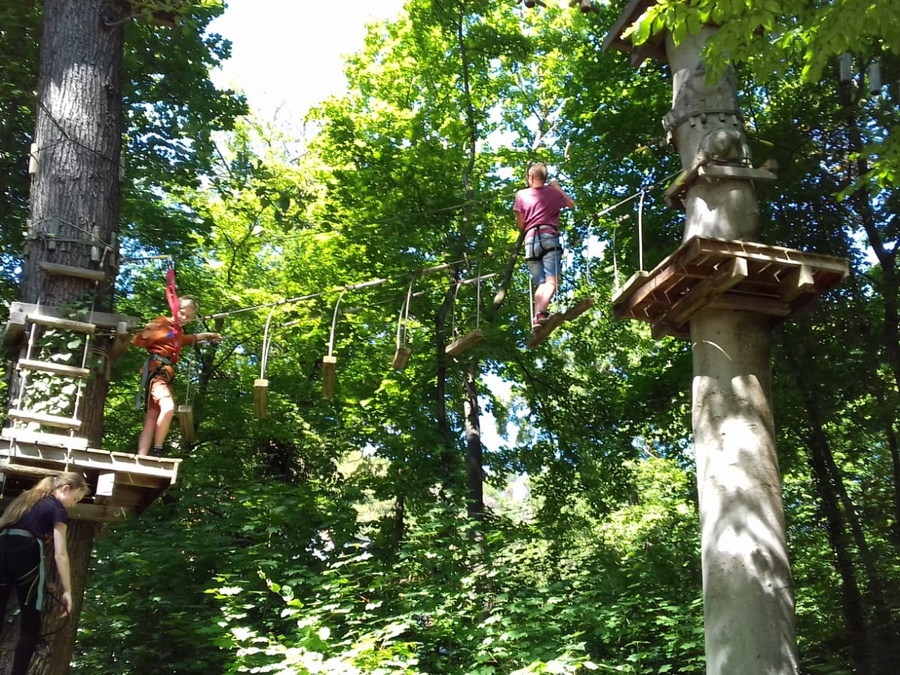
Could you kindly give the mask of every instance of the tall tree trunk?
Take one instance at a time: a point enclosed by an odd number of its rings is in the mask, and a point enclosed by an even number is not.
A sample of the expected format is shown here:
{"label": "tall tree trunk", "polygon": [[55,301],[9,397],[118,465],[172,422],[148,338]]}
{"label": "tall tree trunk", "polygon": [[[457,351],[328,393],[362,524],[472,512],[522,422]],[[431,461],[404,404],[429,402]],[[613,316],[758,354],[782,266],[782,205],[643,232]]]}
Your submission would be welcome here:
{"label": "tall tree trunk", "polygon": [[[694,368],[692,413],[701,524],[702,567],[707,670],[709,675],[789,675],[799,672],[794,622],[794,604],[770,397],[770,336],[767,318],[746,312],[704,309],[690,320]],[[738,121],[737,95],[730,75],[708,86],[701,51],[715,29],[707,28],[677,45],[668,36],[667,53],[673,75],[674,95],[670,126],[685,169],[693,165],[706,141],[716,132],[739,133],[741,143],[747,143]],[[687,192],[685,239],[695,235],[753,241],[757,234],[758,207],[751,182],[738,180],[712,181],[701,177]]]}
{"label": "tall tree trunk", "polygon": [[[37,168],[32,180],[29,236],[21,286],[21,301],[59,307],[76,306],[111,312],[121,197],[119,170],[123,125],[122,102],[123,55],[122,5],[116,0],[43,0],[43,10],[35,140]],[[59,609],[49,602],[44,615],[51,656],[34,664],[33,675],[67,673],[72,654],[94,533],[93,523],[71,523],[70,551],[75,609],[71,618],[60,626],[54,621]],[[92,447],[99,447],[103,433],[103,411],[109,384],[105,369],[97,369],[85,389],[82,432]],[[44,261],[74,267],[105,271],[108,280],[100,283],[78,277],[48,274],[39,264]],[[0,657],[0,672],[9,667],[7,654]],[[92,246],[100,252],[99,260],[92,260]],[[47,570],[55,572],[52,559]]]}
{"label": "tall tree trunk", "polygon": [[477,377],[478,373],[478,365],[475,361],[467,365],[464,374],[464,398],[465,428],[467,452],[467,461],[466,465],[468,490],[467,512],[470,519],[481,519],[484,514],[483,471],[483,451],[479,418]]}
{"label": "tall tree trunk", "polygon": [[842,611],[844,618],[847,644],[853,672],[870,672],[870,662],[871,646],[869,642],[862,597],[860,592],[844,521],[832,483],[825,456],[830,453],[829,444],[821,423],[821,417],[805,375],[803,364],[799,363],[786,339],[784,350],[803,400],[808,422],[807,445],[810,452],[809,461],[825,521],[828,538],[835,555],[835,565],[841,580]]}

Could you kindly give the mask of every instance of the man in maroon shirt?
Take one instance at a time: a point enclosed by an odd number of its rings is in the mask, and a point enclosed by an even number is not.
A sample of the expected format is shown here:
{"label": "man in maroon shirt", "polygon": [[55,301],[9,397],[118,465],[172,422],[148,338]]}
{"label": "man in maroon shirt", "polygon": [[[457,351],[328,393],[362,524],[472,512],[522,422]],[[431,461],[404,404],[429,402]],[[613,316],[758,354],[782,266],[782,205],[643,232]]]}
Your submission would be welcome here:
{"label": "man in maroon shirt", "polygon": [[542,163],[535,163],[529,168],[527,178],[528,188],[516,192],[514,204],[518,227],[526,233],[524,242],[527,265],[535,286],[533,328],[536,332],[550,319],[549,304],[557,288],[562,250],[559,241],[559,231],[560,209],[575,207],[575,201],[563,191],[556,180],[547,181],[547,166]]}

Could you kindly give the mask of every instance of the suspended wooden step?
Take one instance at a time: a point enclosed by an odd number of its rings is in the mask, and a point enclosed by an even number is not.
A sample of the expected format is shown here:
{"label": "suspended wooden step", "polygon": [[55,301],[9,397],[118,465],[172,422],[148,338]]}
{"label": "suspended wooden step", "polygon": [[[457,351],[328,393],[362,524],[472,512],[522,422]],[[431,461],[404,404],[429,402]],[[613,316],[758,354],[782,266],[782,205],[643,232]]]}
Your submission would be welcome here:
{"label": "suspended wooden step", "polygon": [[849,275],[849,261],[841,258],[751,242],[713,239],[698,236],[691,238],[650,272],[633,276],[628,283],[612,300],[615,317],[645,321],[651,324],[653,337],[657,339],[667,335],[680,338],[689,338],[689,318],[703,309],[745,311],[769,316],[776,323],[791,315],[820,295],[830,290]]}
{"label": "suspended wooden step", "polygon": [[267,411],[268,389],[268,379],[257,378],[254,382],[254,388],[253,392],[254,400],[254,414],[257,419],[266,419],[268,416]]}
{"label": "suspended wooden step", "polygon": [[190,444],[196,442],[196,437],[193,412],[193,406],[189,404],[183,404],[178,406],[178,415],[181,434],[184,441]]}
{"label": "suspended wooden step", "polygon": [[481,329],[476,329],[455,340],[445,348],[445,354],[452,356],[457,356],[463,353],[483,340],[485,336]]}
{"label": "suspended wooden step", "polygon": [[327,355],[323,357],[321,369],[322,373],[323,389],[322,398],[332,399],[334,395],[336,386],[336,373],[337,357]]}
{"label": "suspended wooden step", "polygon": [[20,359],[17,363],[19,368],[34,371],[52,373],[69,377],[85,379],[89,377],[91,372],[90,369],[72,366],[64,364],[46,361],[24,359]]}
{"label": "suspended wooden step", "polygon": [[104,271],[87,269],[41,261],[38,267],[49,273],[64,276],[68,276],[102,282],[107,280],[107,275]]}
{"label": "suspended wooden step", "polygon": [[40,425],[73,430],[80,429],[82,421],[73,418],[14,409],[10,409],[7,414],[8,418],[28,423],[35,423]]}
{"label": "suspended wooden step", "polygon": [[569,309],[565,312],[551,314],[550,319],[526,342],[526,346],[530,349],[536,347],[544,342],[556,328],[563,324],[576,318],[595,305],[595,300],[592,298],[585,298]]}
{"label": "suspended wooden step", "polygon": [[398,347],[395,352],[394,356],[392,360],[391,367],[396,370],[401,370],[406,368],[411,355],[411,349],[407,347]]}

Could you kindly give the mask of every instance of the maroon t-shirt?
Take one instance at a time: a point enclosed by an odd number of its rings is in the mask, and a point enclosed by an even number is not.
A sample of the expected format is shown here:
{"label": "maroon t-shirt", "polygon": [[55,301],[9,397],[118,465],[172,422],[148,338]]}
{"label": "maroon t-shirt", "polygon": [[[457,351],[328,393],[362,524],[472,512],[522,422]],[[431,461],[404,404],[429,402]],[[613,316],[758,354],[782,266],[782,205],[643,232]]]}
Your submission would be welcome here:
{"label": "maroon t-shirt", "polygon": [[540,187],[532,187],[520,190],[516,194],[513,208],[515,212],[522,212],[527,240],[536,235],[545,233],[554,234],[558,233],[560,218],[560,210],[566,206],[566,197],[562,191],[548,185]]}

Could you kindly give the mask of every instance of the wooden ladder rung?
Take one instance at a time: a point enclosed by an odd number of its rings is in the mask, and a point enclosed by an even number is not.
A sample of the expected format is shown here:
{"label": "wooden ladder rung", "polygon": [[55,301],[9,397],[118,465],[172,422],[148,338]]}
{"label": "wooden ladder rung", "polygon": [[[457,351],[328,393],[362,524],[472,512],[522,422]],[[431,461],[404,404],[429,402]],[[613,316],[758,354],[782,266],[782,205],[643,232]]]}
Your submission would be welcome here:
{"label": "wooden ladder rung", "polygon": [[59,318],[43,314],[27,314],[27,321],[35,324],[77,332],[93,334],[96,328],[96,324]]}
{"label": "wooden ladder rung", "polygon": [[7,427],[2,429],[2,439],[30,445],[39,445],[76,450],[85,450],[88,446],[87,438],[57,434]]}
{"label": "wooden ladder rung", "polygon": [[73,418],[26,411],[24,410],[10,409],[7,414],[9,418],[25,422],[32,422],[43,425],[59,428],[74,430],[80,429],[82,422]]}
{"label": "wooden ladder rung", "polygon": [[82,268],[41,261],[38,266],[47,273],[86,279],[101,282],[106,281],[107,277],[106,273],[102,271]]}
{"label": "wooden ladder rung", "polygon": [[19,367],[27,370],[48,372],[56,374],[85,379],[89,377],[90,373],[90,369],[72,366],[53,362],[36,360],[20,359],[18,362]]}

